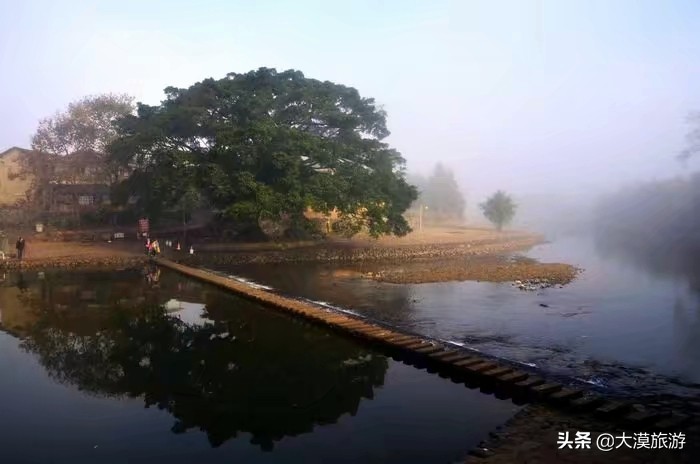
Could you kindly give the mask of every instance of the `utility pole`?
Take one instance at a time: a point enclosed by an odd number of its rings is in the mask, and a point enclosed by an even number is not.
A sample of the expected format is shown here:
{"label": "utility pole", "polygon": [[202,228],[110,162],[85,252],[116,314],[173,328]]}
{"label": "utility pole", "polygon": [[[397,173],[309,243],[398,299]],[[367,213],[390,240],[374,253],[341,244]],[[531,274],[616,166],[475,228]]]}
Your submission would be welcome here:
{"label": "utility pole", "polygon": [[427,206],[423,206],[421,203],[419,211],[419,231],[423,232],[422,231],[423,227],[423,212],[424,208],[426,211],[428,208]]}

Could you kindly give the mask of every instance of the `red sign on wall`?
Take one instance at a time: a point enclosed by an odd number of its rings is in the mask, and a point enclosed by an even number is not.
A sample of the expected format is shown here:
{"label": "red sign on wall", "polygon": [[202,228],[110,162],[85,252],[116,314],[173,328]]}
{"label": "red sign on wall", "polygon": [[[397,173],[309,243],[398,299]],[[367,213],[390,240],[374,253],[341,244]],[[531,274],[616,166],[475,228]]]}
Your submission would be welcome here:
{"label": "red sign on wall", "polygon": [[147,218],[143,218],[138,221],[138,231],[140,235],[148,234],[149,232],[149,221]]}

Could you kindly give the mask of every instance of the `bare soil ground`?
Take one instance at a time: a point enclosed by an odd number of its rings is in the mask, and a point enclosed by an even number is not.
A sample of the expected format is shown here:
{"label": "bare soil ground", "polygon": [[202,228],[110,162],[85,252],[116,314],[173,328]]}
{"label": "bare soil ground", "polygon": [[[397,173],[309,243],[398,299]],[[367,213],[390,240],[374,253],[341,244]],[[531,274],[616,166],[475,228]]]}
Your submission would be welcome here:
{"label": "bare soil ground", "polygon": [[[533,237],[535,234],[519,231],[497,231],[493,229],[469,227],[466,226],[462,227],[436,227],[426,228],[421,231],[415,231],[403,237],[388,236],[375,239],[365,235],[358,235],[349,240],[360,246],[400,246],[423,245],[456,244],[479,243],[489,241],[507,241],[515,239],[521,239],[525,237]],[[340,243],[343,239],[335,239]]]}
{"label": "bare soil ground", "polygon": [[136,254],[137,249],[135,244],[131,247],[127,247],[118,244],[102,243],[51,242],[31,241],[27,241],[25,256],[25,260],[30,261],[57,258],[78,258],[93,257],[97,258],[114,257],[130,257]]}
{"label": "bare soil ground", "polygon": [[540,237],[530,233],[519,231],[505,231],[499,232],[491,229],[468,227],[435,227],[413,232],[403,237],[386,236],[375,239],[365,234],[359,234],[349,239],[335,236],[330,237],[324,241],[293,241],[250,243],[207,243],[199,245],[198,249],[204,251],[221,251],[234,252],[238,251],[279,250],[319,246],[329,246],[341,248],[379,248],[440,245],[463,245],[470,244],[474,246],[485,243],[506,242],[511,240],[528,238],[532,239]]}
{"label": "bare soil ground", "polygon": [[145,260],[145,254],[141,253],[139,244],[93,243],[61,242],[49,242],[27,239],[24,258],[21,262],[17,260],[14,253],[6,258],[0,265],[6,269],[20,268],[25,269],[47,267],[92,267],[96,266],[113,267],[119,267],[137,264]]}

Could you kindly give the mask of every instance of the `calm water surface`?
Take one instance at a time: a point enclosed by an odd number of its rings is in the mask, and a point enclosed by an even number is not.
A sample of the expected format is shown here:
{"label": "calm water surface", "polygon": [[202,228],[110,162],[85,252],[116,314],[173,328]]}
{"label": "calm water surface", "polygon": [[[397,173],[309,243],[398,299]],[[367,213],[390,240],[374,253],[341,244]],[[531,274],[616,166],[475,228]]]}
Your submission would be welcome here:
{"label": "calm water surface", "polygon": [[632,252],[583,237],[564,237],[532,249],[527,255],[545,262],[567,262],[586,269],[570,286],[525,293],[507,283],[455,282],[409,285],[382,284],[348,275],[343,268],[318,265],[290,265],[231,267],[221,269],[259,281],[289,293],[340,306],[412,331],[467,345],[498,356],[533,364],[549,372],[575,377],[614,391],[636,394],[668,393],[697,396],[700,382],[700,264],[680,255],[672,258],[663,253]]}
{"label": "calm water surface", "polygon": [[357,343],[165,271],[150,283],[140,271],[111,273],[79,273],[6,275],[0,289],[0,462],[19,463],[205,462],[454,462],[518,409],[514,405],[405,365]]}

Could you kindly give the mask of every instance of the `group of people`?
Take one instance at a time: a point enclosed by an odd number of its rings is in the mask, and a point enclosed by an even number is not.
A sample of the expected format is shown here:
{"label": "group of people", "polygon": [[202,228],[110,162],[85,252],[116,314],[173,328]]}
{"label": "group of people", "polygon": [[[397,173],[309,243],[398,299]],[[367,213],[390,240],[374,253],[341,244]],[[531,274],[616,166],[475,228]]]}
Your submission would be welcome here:
{"label": "group of people", "polygon": [[157,265],[152,267],[146,267],[144,274],[145,274],[147,282],[153,286],[158,286],[161,272]]}
{"label": "group of people", "polygon": [[148,236],[146,239],[145,247],[145,251],[147,255],[152,256],[156,256],[160,254],[161,253],[160,246],[160,245],[157,239],[151,240]]}
{"label": "group of people", "polygon": [[[147,255],[154,257],[160,255],[161,251],[159,241],[156,239],[151,240],[150,237],[146,237],[145,246],[145,251]],[[166,247],[173,248],[177,251],[181,251],[181,246],[179,241],[174,242],[171,240],[166,240],[165,243]],[[194,248],[190,245],[189,254],[194,255]]]}

